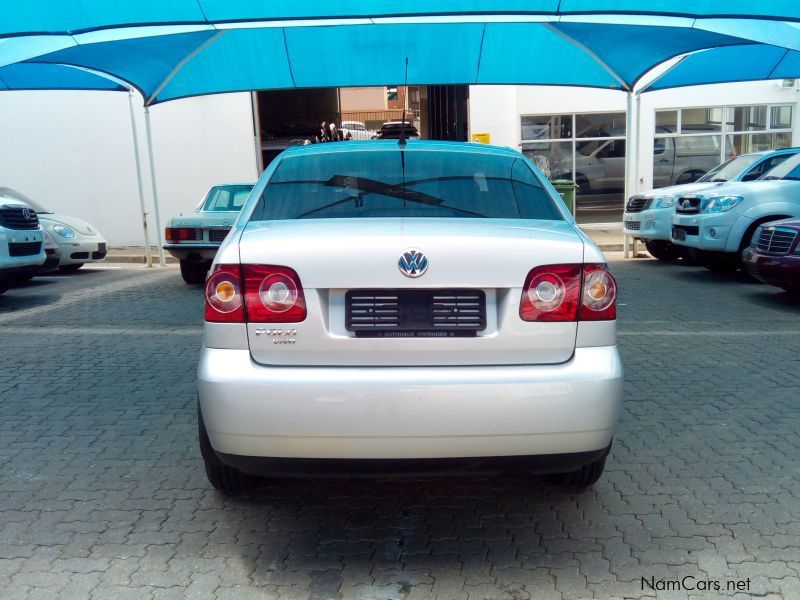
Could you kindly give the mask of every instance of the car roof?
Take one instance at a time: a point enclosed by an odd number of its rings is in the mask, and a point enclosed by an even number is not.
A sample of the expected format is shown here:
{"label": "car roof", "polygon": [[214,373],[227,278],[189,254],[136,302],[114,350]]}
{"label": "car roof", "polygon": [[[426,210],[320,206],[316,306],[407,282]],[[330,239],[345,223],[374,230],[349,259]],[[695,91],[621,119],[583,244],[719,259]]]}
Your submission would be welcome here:
{"label": "car roof", "polygon": [[[386,150],[400,147],[397,140],[390,140],[365,140],[338,142],[333,142],[290,147],[282,153],[284,157],[354,151],[369,151]],[[438,141],[430,140],[407,140],[405,151],[430,150],[436,150],[444,152],[465,152],[473,154],[496,155],[515,157],[519,157],[520,153],[512,148],[468,142]]]}
{"label": "car roof", "polygon": [[739,155],[741,157],[748,156],[752,156],[756,157],[758,156],[777,155],[790,153],[791,154],[795,154],[800,152],[800,147],[791,147],[787,148],[783,148],[771,150],[765,150],[761,151],[744,153]]}

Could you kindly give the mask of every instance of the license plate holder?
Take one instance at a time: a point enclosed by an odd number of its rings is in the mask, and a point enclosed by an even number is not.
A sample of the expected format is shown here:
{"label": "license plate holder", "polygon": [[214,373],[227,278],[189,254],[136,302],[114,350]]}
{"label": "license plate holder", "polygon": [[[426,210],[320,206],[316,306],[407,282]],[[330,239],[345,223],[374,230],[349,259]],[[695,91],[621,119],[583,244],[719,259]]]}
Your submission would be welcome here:
{"label": "license plate holder", "polygon": [[682,241],[686,239],[686,231],[681,228],[673,226],[672,231],[672,238],[677,240]]}

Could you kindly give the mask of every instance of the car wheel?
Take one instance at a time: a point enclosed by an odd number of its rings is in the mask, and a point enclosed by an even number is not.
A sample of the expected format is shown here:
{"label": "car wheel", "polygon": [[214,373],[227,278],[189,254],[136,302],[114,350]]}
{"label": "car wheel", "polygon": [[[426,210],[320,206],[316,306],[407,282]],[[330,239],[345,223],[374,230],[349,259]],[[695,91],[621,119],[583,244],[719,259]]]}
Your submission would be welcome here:
{"label": "car wheel", "polygon": [[190,285],[201,284],[205,281],[207,272],[211,263],[205,262],[191,262],[184,260],[180,260],[180,268],[182,277],[185,282]]}
{"label": "car wheel", "polygon": [[585,488],[594,485],[600,478],[604,470],[607,454],[599,459],[582,467],[576,471],[554,474],[549,477],[551,481],[557,485],[568,487]]}
{"label": "car wheel", "polygon": [[30,282],[33,278],[35,274],[20,274],[12,276],[12,282],[16,284],[24,284]]}
{"label": "car wheel", "polygon": [[247,475],[238,470],[228,466],[221,462],[211,446],[203,420],[202,413],[198,404],[198,417],[199,443],[207,477],[212,486],[226,494],[232,496],[243,495],[251,491],[254,486],[255,478]]}
{"label": "car wheel", "polygon": [[649,254],[656,259],[664,261],[676,261],[681,255],[680,250],[675,245],[670,242],[655,240],[645,241],[645,246]]}
{"label": "car wheel", "polygon": [[76,264],[64,265],[59,267],[59,270],[63,272],[75,272],[77,271],[83,267],[85,263],[78,263]]}
{"label": "car wheel", "polygon": [[699,263],[704,267],[713,272],[718,273],[734,273],[739,267],[740,262],[738,253],[706,252],[698,252],[697,258]]}

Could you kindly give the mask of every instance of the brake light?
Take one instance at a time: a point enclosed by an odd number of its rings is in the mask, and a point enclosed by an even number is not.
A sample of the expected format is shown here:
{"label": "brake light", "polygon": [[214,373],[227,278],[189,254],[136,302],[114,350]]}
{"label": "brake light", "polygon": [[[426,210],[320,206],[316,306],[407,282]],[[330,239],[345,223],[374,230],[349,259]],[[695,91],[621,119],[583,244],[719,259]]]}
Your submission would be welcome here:
{"label": "brake light", "polygon": [[587,320],[612,320],[616,318],[616,283],[604,264],[561,264],[536,267],[530,271],[525,282],[520,303],[520,318],[525,321],[546,322],[557,322]]}
{"label": "brake light", "polygon": [[167,242],[195,241],[203,238],[199,228],[173,228],[167,227],[165,230],[165,238]]}
{"label": "brake light", "polygon": [[523,290],[520,308],[520,317],[526,321],[572,321],[577,320],[581,280],[581,266],[572,264],[541,266],[531,270],[527,277]]}
{"label": "brake light", "polygon": [[244,282],[246,318],[248,322],[270,322],[291,323],[305,320],[307,313],[303,291],[298,275],[294,270],[287,267],[268,265],[242,265]]}
{"label": "brake light", "polygon": [[239,265],[217,265],[207,278],[205,289],[205,320],[211,322],[244,323],[244,306]]}
{"label": "brake light", "polygon": [[607,269],[606,264],[584,264],[583,271],[582,299],[580,313],[580,320],[588,321],[607,320],[616,320],[616,294],[617,290],[616,281]]}

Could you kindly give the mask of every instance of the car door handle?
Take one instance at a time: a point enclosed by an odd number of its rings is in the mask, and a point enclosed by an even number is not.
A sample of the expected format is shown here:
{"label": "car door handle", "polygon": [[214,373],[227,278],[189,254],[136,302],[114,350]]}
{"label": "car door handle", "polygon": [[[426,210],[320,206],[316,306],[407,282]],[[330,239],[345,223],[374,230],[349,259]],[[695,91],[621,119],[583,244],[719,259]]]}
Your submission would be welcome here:
{"label": "car door handle", "polygon": [[666,159],[663,159],[659,160],[659,163],[664,164],[670,162]]}

